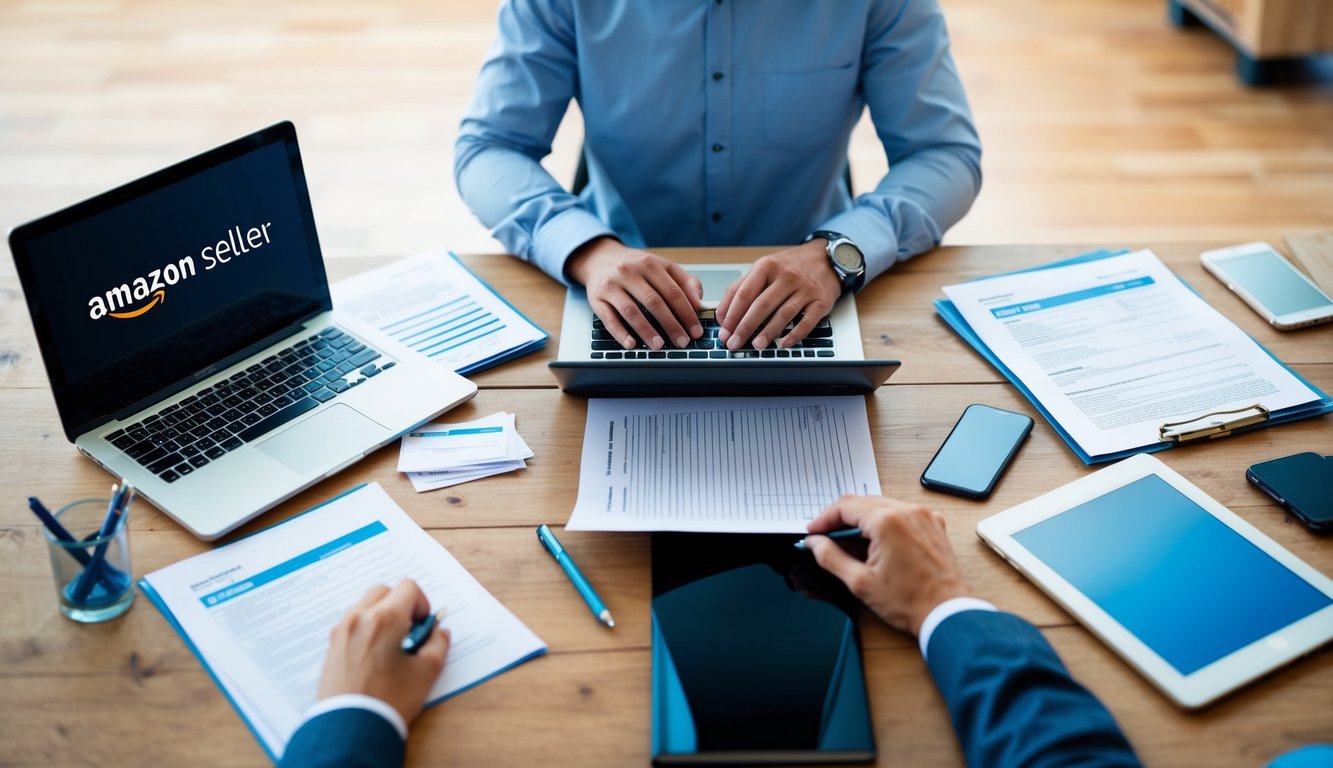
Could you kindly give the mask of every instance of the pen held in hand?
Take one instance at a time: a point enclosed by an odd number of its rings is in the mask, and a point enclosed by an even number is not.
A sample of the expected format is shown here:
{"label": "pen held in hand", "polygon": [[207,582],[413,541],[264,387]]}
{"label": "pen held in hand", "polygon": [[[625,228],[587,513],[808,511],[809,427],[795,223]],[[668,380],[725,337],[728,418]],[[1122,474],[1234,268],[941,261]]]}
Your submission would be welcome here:
{"label": "pen held in hand", "polygon": [[439,620],[439,614],[431,613],[414,624],[402,641],[401,646],[403,652],[409,655],[415,655],[425,644]]}
{"label": "pen held in hand", "polygon": [[[837,539],[856,538],[862,536],[862,530],[858,527],[856,528],[845,529],[823,534],[810,534],[813,535],[824,535],[831,539]],[[804,538],[795,542],[793,545],[797,550],[807,550],[808,548]]]}

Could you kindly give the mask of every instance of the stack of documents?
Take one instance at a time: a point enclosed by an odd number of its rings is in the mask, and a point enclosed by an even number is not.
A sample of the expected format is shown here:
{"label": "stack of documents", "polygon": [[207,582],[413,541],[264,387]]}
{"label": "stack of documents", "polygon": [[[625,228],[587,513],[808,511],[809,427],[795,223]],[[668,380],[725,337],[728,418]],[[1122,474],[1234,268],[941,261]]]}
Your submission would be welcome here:
{"label": "stack of documents", "polygon": [[208,670],[275,763],[315,699],[331,629],[371,585],[392,585],[409,576],[419,584],[452,637],[444,670],[428,693],[428,706],[545,652],[545,644],[472,576],[454,557],[404,513],[378,484],[365,485],[276,526],[149,574],[139,584]]}
{"label": "stack of documents", "polygon": [[464,266],[455,254],[445,251],[430,251],[380,267],[334,283],[331,288],[335,308],[354,316],[413,351],[438,362],[463,376],[542,348],[549,335],[525,317],[494,290]]}
{"label": "stack of documents", "polygon": [[500,412],[475,421],[451,424],[439,423],[429,424],[407,434],[402,441],[398,470],[407,474],[415,489],[420,492],[438,489],[489,476],[526,468],[526,460],[535,455],[515,429],[515,414]]}
{"label": "stack of documents", "polygon": [[577,502],[566,530],[728,532],[805,534],[807,524],[842,494],[879,495],[880,489],[864,396],[821,397],[589,399]]}
{"label": "stack of documents", "polygon": [[1086,464],[1114,460],[1136,453],[1161,450],[1196,437],[1215,437],[1333,411],[1333,400],[1300,377],[1208,304],[1166,268],[1150,250],[1129,253],[1098,252],[1043,267],[944,287],[948,300],[934,303],[943,319],[1027,396]]}

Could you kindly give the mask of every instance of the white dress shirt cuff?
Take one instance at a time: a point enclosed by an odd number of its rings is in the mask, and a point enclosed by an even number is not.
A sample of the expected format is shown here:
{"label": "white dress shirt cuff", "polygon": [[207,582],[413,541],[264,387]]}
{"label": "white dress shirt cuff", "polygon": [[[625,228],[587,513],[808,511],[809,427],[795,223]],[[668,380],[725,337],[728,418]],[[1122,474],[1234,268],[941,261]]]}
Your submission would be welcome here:
{"label": "white dress shirt cuff", "polygon": [[970,597],[956,597],[945,601],[934,608],[923,621],[919,635],[919,646],[924,659],[927,655],[929,641],[936,628],[946,619],[958,613],[971,610],[998,611],[995,605],[981,599]]}
{"label": "white dress shirt cuff", "polygon": [[398,711],[383,701],[364,694],[341,694],[319,701],[306,712],[302,725],[320,715],[330,711],[341,709],[363,709],[378,714],[390,723],[405,742],[408,735],[408,726]]}

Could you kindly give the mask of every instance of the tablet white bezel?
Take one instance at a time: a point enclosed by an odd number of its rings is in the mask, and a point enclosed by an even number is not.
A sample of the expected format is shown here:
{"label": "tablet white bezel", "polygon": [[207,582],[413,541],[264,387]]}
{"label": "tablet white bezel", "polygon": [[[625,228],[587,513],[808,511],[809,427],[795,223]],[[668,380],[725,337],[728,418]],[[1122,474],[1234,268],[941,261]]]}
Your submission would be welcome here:
{"label": "tablet white bezel", "polygon": [[1333,582],[1158,460],[1146,454],[1140,454],[979,522],[976,533],[992,548],[1089,629],[1182,708],[1198,708],[1333,639],[1333,604],[1230,653],[1189,675],[1183,675],[1105,611],[1012,537],[1016,533],[1149,475],[1158,476],[1240,536],[1250,542],[1319,591],[1333,599]]}

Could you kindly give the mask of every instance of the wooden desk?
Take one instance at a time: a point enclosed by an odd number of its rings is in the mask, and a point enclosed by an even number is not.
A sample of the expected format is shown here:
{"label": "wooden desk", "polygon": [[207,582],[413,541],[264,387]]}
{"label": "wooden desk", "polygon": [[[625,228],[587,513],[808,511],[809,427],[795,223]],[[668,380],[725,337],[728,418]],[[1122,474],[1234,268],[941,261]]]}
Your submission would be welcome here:
{"label": "wooden desk", "polygon": [[[414,764],[632,766],[649,764],[649,539],[643,534],[563,533],[562,539],[618,618],[615,631],[601,629],[535,540],[533,527],[566,520],[575,498],[586,401],[560,394],[545,367],[557,346],[553,338],[546,350],[478,375],[479,395],[447,417],[470,420],[502,409],[518,413],[518,428],[537,453],[528,470],[420,495],[394,469],[397,450],[386,449],[275,509],[236,535],[274,523],[363,481],[378,480],[405,509],[550,645],[550,653],[426,712],[414,727],[407,757]],[[1183,713],[979,542],[973,528],[984,517],[1089,473],[1040,417],[1029,442],[992,499],[984,504],[923,491],[917,477],[965,405],[976,401],[1032,413],[1031,406],[936,318],[930,305],[942,285],[1077,254],[1087,247],[949,247],[902,265],[864,291],[860,303],[867,356],[901,358],[904,367],[867,402],[882,486],[889,495],[927,502],[946,514],[963,569],[978,594],[1041,625],[1075,675],[1107,703],[1149,765],[1256,765],[1302,743],[1333,741],[1333,653],[1324,649],[1197,714]],[[81,627],[58,615],[43,535],[21,501],[34,492],[53,504],[107,492],[108,477],[64,441],[21,297],[12,273],[0,278],[0,485],[7,503],[0,507],[0,606],[0,762],[180,765],[261,764],[264,755],[215,685],[164,620],[141,596],[127,616],[105,625]],[[1333,454],[1333,423],[1325,417],[1159,454],[1164,461],[1324,573],[1333,573],[1333,539],[1314,537],[1246,483],[1243,468],[1256,461],[1308,449]],[[962,761],[946,712],[911,638],[891,631],[867,615],[862,631],[881,765],[957,765]],[[1198,253],[1216,244],[1154,245],[1156,252],[1211,303],[1320,388],[1333,391],[1333,325],[1285,334],[1273,331],[1198,266]],[[563,290],[535,269],[504,256],[474,256],[464,260],[547,330],[558,332]],[[133,569],[141,575],[207,548],[146,504],[130,517]],[[371,259],[330,262],[334,279],[374,265]],[[681,260],[705,260],[709,251],[679,251]]]}

